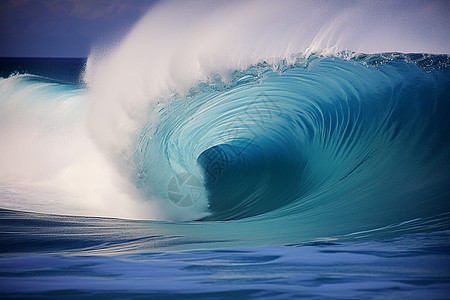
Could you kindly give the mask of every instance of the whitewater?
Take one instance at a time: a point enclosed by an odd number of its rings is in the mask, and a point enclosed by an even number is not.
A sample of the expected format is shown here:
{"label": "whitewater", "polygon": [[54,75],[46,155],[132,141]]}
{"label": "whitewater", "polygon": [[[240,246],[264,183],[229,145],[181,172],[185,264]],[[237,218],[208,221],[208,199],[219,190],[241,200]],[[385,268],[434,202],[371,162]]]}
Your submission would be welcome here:
{"label": "whitewater", "polygon": [[131,298],[148,297],[199,298],[389,298],[446,299],[449,290],[450,144],[449,4],[440,1],[388,2],[340,2],[304,1],[190,2],[169,1],[156,4],[125,36],[94,47],[88,59],[0,59],[0,101],[0,297],[80,297]]}

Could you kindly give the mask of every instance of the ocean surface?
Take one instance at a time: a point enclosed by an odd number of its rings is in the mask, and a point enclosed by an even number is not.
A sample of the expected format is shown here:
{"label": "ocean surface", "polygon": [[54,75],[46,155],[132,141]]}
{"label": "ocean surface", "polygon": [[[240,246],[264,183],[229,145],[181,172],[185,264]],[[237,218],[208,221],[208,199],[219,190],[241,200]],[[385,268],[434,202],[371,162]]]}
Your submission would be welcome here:
{"label": "ocean surface", "polygon": [[[260,21],[256,16],[235,17],[232,27],[222,27],[220,18],[231,13],[221,8],[214,18],[171,5],[161,5],[142,19],[122,42],[107,50],[95,49],[89,58],[0,58],[0,299],[82,299],[144,299],[153,298],[176,299],[450,299],[450,56],[446,54],[387,52],[374,48],[371,54],[325,46],[333,41],[309,29],[317,39],[303,47],[291,40],[285,53],[260,42],[270,37],[280,37],[280,29],[291,28],[282,22],[262,35],[254,35]],[[218,29],[227,43],[215,39]],[[272,9],[265,11],[265,17],[273,13]]]}

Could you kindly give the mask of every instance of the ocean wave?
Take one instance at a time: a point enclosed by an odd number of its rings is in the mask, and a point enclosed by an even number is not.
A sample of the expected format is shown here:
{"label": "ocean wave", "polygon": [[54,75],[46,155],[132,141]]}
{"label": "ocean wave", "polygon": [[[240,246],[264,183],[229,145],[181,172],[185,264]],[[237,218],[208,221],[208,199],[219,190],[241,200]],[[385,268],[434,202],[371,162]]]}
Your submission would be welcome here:
{"label": "ocean wave", "polygon": [[[180,196],[195,199],[187,205],[180,204],[181,198],[167,203],[196,219],[202,212],[209,213],[203,220],[226,220],[250,217],[266,213],[304,216],[310,214],[331,214],[345,219],[350,215],[367,219],[371,216],[376,223],[385,217],[387,223],[414,217],[415,212],[434,214],[447,211],[447,193],[442,188],[448,180],[449,126],[445,116],[449,110],[448,71],[434,70],[428,73],[416,64],[392,57],[387,64],[364,64],[367,60],[344,60],[337,58],[310,58],[306,65],[291,66],[280,72],[271,65],[262,63],[243,72],[236,72],[229,83],[205,83],[192,90],[188,96],[173,96],[167,106],[155,106],[149,119],[158,121],[157,125],[150,123],[140,132],[135,145],[134,161],[137,168],[136,183],[146,194],[157,195],[166,200],[168,183],[177,174],[192,175],[204,183],[205,188],[194,196],[197,185],[191,185],[192,190],[179,191]],[[381,60],[383,55],[370,59]],[[410,206],[402,212],[397,209]]]}
{"label": "ocean wave", "polygon": [[[251,229],[241,224],[251,221],[270,236],[280,233],[291,240],[368,231],[420,218],[429,218],[447,213],[449,209],[447,185],[450,181],[449,98],[449,55],[382,52],[391,47],[409,52],[445,53],[446,43],[423,44],[424,31],[409,35],[403,26],[386,36],[377,31],[384,26],[375,15],[389,10],[368,5],[330,7],[317,2],[288,2],[279,7],[269,2],[250,2],[242,7],[234,3],[217,5],[196,3],[193,7],[171,2],[155,6],[130,32],[122,42],[104,50],[95,49],[83,69],[84,84],[67,84],[57,79],[16,73],[0,80],[0,143],[4,146],[0,149],[2,208],[61,214],[101,216],[172,221],[200,221],[189,234],[193,236],[220,223],[225,236],[232,237],[236,230],[244,233]],[[418,4],[400,18],[408,23],[413,12],[434,9],[426,4]],[[406,46],[390,42],[401,35]],[[77,78],[70,71],[64,78]]]}

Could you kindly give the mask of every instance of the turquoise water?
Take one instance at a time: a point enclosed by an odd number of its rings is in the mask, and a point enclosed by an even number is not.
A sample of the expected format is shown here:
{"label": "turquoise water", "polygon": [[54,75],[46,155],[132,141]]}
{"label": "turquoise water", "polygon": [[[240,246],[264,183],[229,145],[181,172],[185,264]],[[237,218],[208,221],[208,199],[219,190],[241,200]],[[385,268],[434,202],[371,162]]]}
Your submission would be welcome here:
{"label": "turquoise water", "polygon": [[[68,61],[51,61],[64,71],[63,78],[45,76],[44,69],[34,75],[17,74],[1,79],[0,123],[2,144],[0,243],[0,289],[2,298],[99,298],[267,298],[348,299],[375,298],[446,299],[449,289],[449,243],[450,123],[447,116],[450,111],[448,56],[390,54],[356,55],[352,58],[312,56],[306,59],[299,55],[293,64],[282,60],[275,64],[263,62],[232,73],[228,80],[214,79],[200,83],[184,94],[174,93],[149,104],[141,124],[127,141],[125,152],[111,152],[96,139],[99,132],[86,125],[103,118],[92,114],[89,90],[79,79],[85,60],[79,60],[74,72],[62,67]],[[26,61],[16,67],[18,73],[30,73]]]}

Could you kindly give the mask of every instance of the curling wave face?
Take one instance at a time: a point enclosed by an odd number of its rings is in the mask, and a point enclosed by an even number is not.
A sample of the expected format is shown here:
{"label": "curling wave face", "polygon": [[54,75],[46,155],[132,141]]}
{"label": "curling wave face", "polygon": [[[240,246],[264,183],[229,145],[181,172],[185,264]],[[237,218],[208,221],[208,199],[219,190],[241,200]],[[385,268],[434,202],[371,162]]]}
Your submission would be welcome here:
{"label": "curling wave face", "polygon": [[[449,111],[448,69],[427,72],[416,63],[404,61],[408,56],[395,59],[395,55],[388,55],[389,63],[378,65],[383,56],[362,57],[347,61],[336,58],[310,58],[275,71],[273,65],[262,63],[241,72],[235,72],[230,83],[213,82],[197,86],[187,97],[173,96],[167,106],[155,106],[150,119],[158,119],[158,126],[145,125],[135,144],[136,184],[149,195],[159,195],[167,200],[167,188],[171,179],[178,174],[190,174],[204,183],[204,189],[197,194],[190,195],[195,201],[178,207],[187,218],[209,220],[230,220],[250,217],[265,218],[281,217],[302,219],[317,218],[319,223],[331,219],[338,223],[375,224],[379,227],[424,216],[430,216],[448,211],[449,194],[445,187],[449,181],[449,123],[446,115]],[[448,57],[440,56],[441,63],[447,63]],[[178,202],[169,200],[170,205],[177,207]],[[154,170],[168,170],[162,174]]]}

